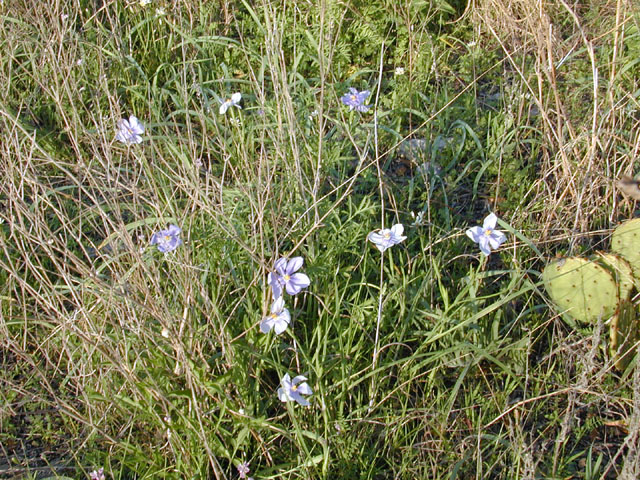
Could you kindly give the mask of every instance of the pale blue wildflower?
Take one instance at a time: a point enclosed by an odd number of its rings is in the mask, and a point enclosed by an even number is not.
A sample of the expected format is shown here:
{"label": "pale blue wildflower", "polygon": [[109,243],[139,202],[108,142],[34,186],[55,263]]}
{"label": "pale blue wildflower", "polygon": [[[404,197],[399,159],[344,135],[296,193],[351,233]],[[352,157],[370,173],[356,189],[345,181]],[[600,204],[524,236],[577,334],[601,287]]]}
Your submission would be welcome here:
{"label": "pale blue wildflower", "polygon": [[383,253],[387,248],[400,243],[408,237],[402,235],[404,230],[403,224],[395,224],[389,229],[383,229],[371,232],[367,238]]}
{"label": "pale blue wildflower", "polygon": [[124,119],[119,120],[118,125],[118,131],[116,135],[116,140],[126,144],[138,144],[142,142],[142,138],[141,136],[145,131],[144,127],[137,117],[131,115],[128,120]]}
{"label": "pale blue wildflower", "polygon": [[263,333],[267,333],[273,329],[278,336],[280,334],[285,331],[291,320],[290,312],[284,307],[284,300],[282,296],[280,296],[271,304],[271,313],[267,316],[263,318],[260,324],[260,329]]}
{"label": "pale blue wildflower", "polygon": [[237,465],[238,474],[240,479],[244,479],[247,478],[247,475],[250,471],[249,464],[250,463],[245,461]]}
{"label": "pale blue wildflower", "polygon": [[89,473],[90,477],[91,480],[105,480],[104,470],[102,467],[97,470],[98,471],[94,470]]}
{"label": "pale blue wildflower", "polygon": [[175,225],[170,225],[168,229],[162,230],[153,234],[150,243],[152,245],[157,245],[158,250],[163,253],[166,253],[175,250],[182,242],[180,237],[181,229]]}
{"label": "pale blue wildflower", "polygon": [[495,229],[497,222],[497,217],[494,213],[490,213],[484,220],[482,227],[478,226],[470,228],[466,231],[466,235],[479,245],[481,252],[485,255],[490,255],[492,249],[494,250],[498,248],[502,243],[506,241],[506,237],[504,233]]}
{"label": "pale blue wildflower", "polygon": [[349,93],[345,94],[341,98],[342,103],[349,107],[349,110],[356,110],[360,112],[365,112],[372,106],[363,104],[370,94],[370,91],[366,90],[359,92],[356,88],[349,88]]}
{"label": "pale blue wildflower", "polygon": [[281,380],[281,386],[278,390],[278,397],[283,402],[295,401],[301,405],[306,406],[310,405],[309,401],[305,399],[302,395],[310,395],[313,393],[311,389],[305,381],[307,378],[303,376],[296,376],[292,381],[288,373]]}
{"label": "pale blue wildflower", "polygon": [[221,102],[221,106],[219,108],[219,114],[224,115],[230,107],[234,106],[241,109],[240,103],[242,96],[240,92],[235,93],[229,98]]}
{"label": "pale blue wildflower", "polygon": [[281,297],[284,288],[289,295],[295,295],[305,288],[310,285],[310,279],[305,273],[294,273],[302,267],[303,263],[302,257],[295,257],[290,260],[284,257],[277,260],[274,266],[275,271],[268,274],[268,284],[271,286],[274,300]]}

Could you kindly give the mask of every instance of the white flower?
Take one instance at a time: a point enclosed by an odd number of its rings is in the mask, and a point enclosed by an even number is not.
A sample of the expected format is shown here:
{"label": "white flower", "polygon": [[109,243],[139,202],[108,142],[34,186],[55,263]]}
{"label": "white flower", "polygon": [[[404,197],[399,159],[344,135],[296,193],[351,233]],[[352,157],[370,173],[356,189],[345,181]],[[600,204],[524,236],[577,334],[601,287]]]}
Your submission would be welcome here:
{"label": "white flower", "polygon": [[240,479],[244,479],[247,478],[247,475],[250,471],[249,464],[250,463],[245,461],[237,465],[238,474]]}
{"label": "white flower", "polygon": [[140,0],[140,6],[144,7],[152,3],[152,0]]}
{"label": "white flower", "polygon": [[404,228],[402,224],[395,224],[389,229],[384,229],[371,232],[368,236],[368,240],[375,244],[375,245],[382,253],[388,248],[392,246],[400,243],[408,237],[402,235]]}
{"label": "white flower", "polygon": [[295,401],[301,405],[306,406],[310,405],[309,401],[305,399],[302,395],[311,395],[313,392],[305,381],[307,378],[303,376],[296,376],[292,381],[288,373],[281,380],[282,387],[278,389],[278,397],[283,402]]}
{"label": "white flower", "polygon": [[260,324],[260,328],[263,333],[267,333],[273,329],[277,335],[281,334],[287,327],[291,319],[289,311],[284,306],[284,301],[282,296],[280,296],[271,304],[271,313],[267,316],[263,318]]}
{"label": "white flower", "polygon": [[235,93],[229,98],[221,102],[221,105],[219,109],[219,114],[224,115],[231,106],[235,106],[240,109],[242,108],[239,104],[242,96],[240,92]]}
{"label": "white flower", "polygon": [[478,226],[470,228],[466,231],[466,235],[479,245],[481,252],[486,255],[490,255],[492,249],[496,249],[507,239],[504,233],[495,229],[497,222],[497,216],[492,213],[484,219],[482,227]]}
{"label": "white flower", "polygon": [[403,67],[396,67],[394,74],[397,76],[402,75],[404,75],[405,72],[405,68]]}
{"label": "white flower", "polygon": [[129,120],[123,119],[119,120],[118,125],[119,130],[115,139],[126,144],[138,144],[142,142],[141,134],[144,134],[145,128],[135,115],[130,115]]}

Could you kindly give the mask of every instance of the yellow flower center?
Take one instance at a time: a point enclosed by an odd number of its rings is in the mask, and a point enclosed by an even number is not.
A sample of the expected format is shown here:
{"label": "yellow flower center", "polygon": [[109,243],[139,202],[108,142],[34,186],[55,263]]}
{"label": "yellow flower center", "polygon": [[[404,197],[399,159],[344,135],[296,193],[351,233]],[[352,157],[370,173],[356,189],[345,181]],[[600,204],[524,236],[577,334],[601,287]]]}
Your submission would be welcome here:
{"label": "yellow flower center", "polygon": [[271,313],[270,316],[273,319],[275,319],[279,316],[275,313]]}
{"label": "yellow flower center", "polygon": [[357,102],[357,96],[352,94],[350,97],[351,101],[355,102],[356,100]]}
{"label": "yellow flower center", "polygon": [[296,392],[298,388],[298,386],[296,385],[292,385],[291,390],[292,392]]}
{"label": "yellow flower center", "polygon": [[171,240],[171,236],[169,235],[165,235],[164,237],[164,241],[167,242]]}
{"label": "yellow flower center", "polygon": [[383,235],[385,239],[390,239],[391,235],[391,233],[389,232],[384,232]]}
{"label": "yellow flower center", "polygon": [[483,233],[487,236],[490,236],[493,232],[493,230],[492,229],[488,229]]}
{"label": "yellow flower center", "polygon": [[283,277],[283,279],[286,281],[284,282],[288,282],[290,280],[290,276],[287,274],[286,273]]}

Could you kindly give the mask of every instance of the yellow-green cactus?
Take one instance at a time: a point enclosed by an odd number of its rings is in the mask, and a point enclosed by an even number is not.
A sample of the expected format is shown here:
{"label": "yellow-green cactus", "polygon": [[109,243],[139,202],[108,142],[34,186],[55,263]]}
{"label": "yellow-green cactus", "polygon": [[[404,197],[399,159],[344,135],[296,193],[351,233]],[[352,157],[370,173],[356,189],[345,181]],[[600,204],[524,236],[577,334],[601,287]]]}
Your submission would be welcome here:
{"label": "yellow-green cactus", "polygon": [[617,313],[612,319],[610,325],[610,353],[612,358],[615,362],[615,367],[619,370],[625,370],[632,359],[636,350],[635,344],[640,338],[640,331],[638,321],[637,309],[630,301],[626,300],[621,303]]}
{"label": "yellow-green cactus", "polygon": [[636,279],[640,280],[640,219],[632,219],[618,226],[613,233],[611,240],[611,248],[612,252],[619,254],[631,265]]}
{"label": "yellow-green cactus", "polygon": [[618,286],[620,301],[629,300],[636,284],[633,274],[633,270],[628,262],[623,257],[611,253],[601,252],[597,252],[595,257],[598,262],[609,271]]}
{"label": "yellow-green cactus", "polygon": [[615,313],[619,302],[618,288],[611,274],[603,267],[592,261],[577,257],[557,260],[547,265],[543,271],[542,278],[546,289],[552,300],[561,311],[582,322],[596,322],[600,317],[607,321]]}

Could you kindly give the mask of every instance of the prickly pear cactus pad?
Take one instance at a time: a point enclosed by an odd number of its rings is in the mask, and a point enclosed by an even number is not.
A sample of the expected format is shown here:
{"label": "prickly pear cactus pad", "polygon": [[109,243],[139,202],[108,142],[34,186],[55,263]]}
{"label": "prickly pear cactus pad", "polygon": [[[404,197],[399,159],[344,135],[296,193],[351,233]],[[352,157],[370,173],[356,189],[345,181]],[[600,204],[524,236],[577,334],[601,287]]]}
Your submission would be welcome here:
{"label": "prickly pear cactus pad", "polygon": [[630,298],[636,282],[633,275],[633,271],[629,263],[622,256],[604,252],[597,252],[595,257],[598,262],[609,271],[618,286],[619,292],[619,299],[622,301]]}
{"label": "prickly pear cactus pad", "polygon": [[615,367],[619,370],[625,370],[628,365],[633,358],[636,349],[634,345],[640,338],[640,327],[636,307],[629,301],[624,300],[620,305],[618,312],[612,319],[610,326],[610,353],[611,357],[615,362]]}
{"label": "prickly pear cactus pad", "polygon": [[618,226],[613,233],[611,240],[611,251],[620,255],[626,259],[632,267],[635,279],[640,279],[640,219],[632,219]]}
{"label": "prickly pear cactus pad", "polygon": [[542,273],[542,277],[546,290],[558,309],[577,320],[585,322],[596,322],[600,315],[605,320],[609,318],[615,313],[618,303],[618,288],[612,276],[606,269],[594,262],[582,258],[574,257],[557,260],[547,265]]}

